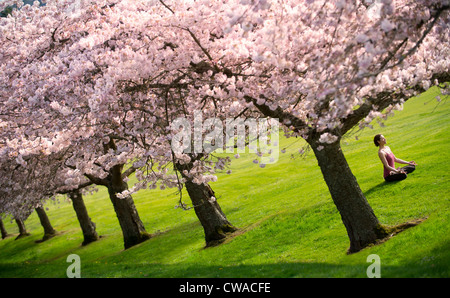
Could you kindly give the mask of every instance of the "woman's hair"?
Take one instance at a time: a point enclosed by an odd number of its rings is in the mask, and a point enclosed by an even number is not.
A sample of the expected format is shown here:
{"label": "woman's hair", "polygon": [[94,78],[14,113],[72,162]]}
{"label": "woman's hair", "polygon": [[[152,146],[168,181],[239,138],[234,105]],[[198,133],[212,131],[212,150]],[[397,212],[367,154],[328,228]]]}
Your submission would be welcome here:
{"label": "woman's hair", "polygon": [[374,143],[377,148],[379,145],[379,141],[382,135],[383,134],[379,134],[375,135],[374,139]]}

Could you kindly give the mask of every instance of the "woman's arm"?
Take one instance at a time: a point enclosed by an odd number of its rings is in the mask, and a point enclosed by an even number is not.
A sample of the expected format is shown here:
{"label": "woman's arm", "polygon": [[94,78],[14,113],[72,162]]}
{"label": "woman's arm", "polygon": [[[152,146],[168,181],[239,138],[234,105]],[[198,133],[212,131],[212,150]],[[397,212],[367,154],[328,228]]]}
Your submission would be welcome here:
{"label": "woman's arm", "polygon": [[395,162],[403,164],[414,165],[418,165],[413,161],[408,162],[397,158],[395,158]]}

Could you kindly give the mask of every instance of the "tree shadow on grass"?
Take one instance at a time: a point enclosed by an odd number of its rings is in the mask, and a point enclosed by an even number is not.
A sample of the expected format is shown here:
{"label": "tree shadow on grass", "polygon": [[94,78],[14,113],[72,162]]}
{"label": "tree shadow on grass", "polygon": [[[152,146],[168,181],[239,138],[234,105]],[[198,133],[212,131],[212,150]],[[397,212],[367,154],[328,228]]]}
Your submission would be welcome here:
{"label": "tree shadow on grass", "polygon": [[[106,277],[119,278],[367,278],[367,269],[373,263],[365,262],[365,253],[362,260],[352,264],[345,262],[340,263],[300,262],[284,262],[261,264],[232,264],[222,265],[218,263],[214,265],[207,265],[199,263],[180,263],[174,264],[152,263],[144,263],[139,259],[128,260],[124,262],[112,262],[105,260],[98,262],[87,262],[82,258],[81,278],[102,278]],[[385,260],[381,254],[381,277],[398,278],[413,277],[411,278],[431,277],[448,278],[448,254],[446,248],[450,243],[447,241],[429,251],[421,257],[415,255],[410,259],[406,258],[396,264],[389,264],[393,260]],[[66,277],[66,269],[69,264],[64,261],[52,264],[36,263],[27,264],[21,263],[10,263],[0,264],[0,277],[50,277],[57,278]]]}
{"label": "tree shadow on grass", "polygon": [[[425,221],[429,217],[427,216],[420,218],[415,218],[405,222],[396,225],[390,226],[381,224],[379,232],[384,235],[383,237],[378,239],[376,242],[368,246],[378,245],[383,243],[387,241],[396,235],[404,231],[405,230],[418,225]],[[396,181],[388,182],[384,181],[376,185],[364,192],[365,197],[368,198],[369,195],[375,193],[385,193],[388,189],[392,189],[392,187],[398,183],[402,183],[402,180]]]}
{"label": "tree shadow on grass", "polygon": [[[332,263],[324,262],[286,261],[281,261],[276,263],[256,264],[233,264],[221,265],[219,261],[214,265],[199,263],[191,263],[165,264],[154,263],[128,264],[116,264],[114,268],[105,269],[112,273],[112,277],[135,277],[174,278],[331,278],[367,278],[367,269],[373,263],[365,261],[371,251],[359,251],[359,256],[347,258]],[[448,249],[450,242],[446,240],[420,253],[412,253],[399,260],[381,254],[381,277],[401,278],[406,277],[448,277],[449,256]],[[123,270],[124,265],[128,268]]]}

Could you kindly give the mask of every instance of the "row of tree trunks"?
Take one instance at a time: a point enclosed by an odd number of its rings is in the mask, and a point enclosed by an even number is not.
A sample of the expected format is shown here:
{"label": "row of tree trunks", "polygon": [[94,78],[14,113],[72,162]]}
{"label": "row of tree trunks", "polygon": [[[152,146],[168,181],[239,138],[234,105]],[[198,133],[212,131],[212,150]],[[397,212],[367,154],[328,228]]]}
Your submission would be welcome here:
{"label": "row of tree trunks", "polygon": [[[103,179],[90,176],[86,177],[93,183],[106,187],[120,226],[122,232],[125,250],[152,237],[146,230],[143,223],[140,218],[132,197],[119,198],[117,194],[123,192],[129,188],[122,175],[128,175],[128,170],[125,174],[123,170],[124,165],[119,164],[112,167],[109,171],[108,176]],[[215,196],[214,192],[208,184],[194,184],[191,179],[187,179],[185,186],[190,197],[196,214],[204,230],[205,235],[206,247],[220,243],[231,233],[237,230],[227,219],[220,207]],[[75,190],[68,193],[80,224],[84,239],[81,245],[85,245],[99,239],[95,224],[89,216],[80,190]],[[35,208],[44,231],[44,236],[39,242],[46,241],[57,234],[51,223],[43,207]],[[16,218],[16,221],[19,228],[19,235],[17,239],[29,235],[26,230],[22,219]],[[176,165],[180,172],[186,169],[190,170],[193,166],[193,161],[186,165]],[[105,146],[105,150],[116,149],[114,141],[112,140]],[[2,235],[8,235],[2,224]]]}
{"label": "row of tree trunks", "polygon": [[[123,181],[122,172],[123,174],[123,165],[116,165],[110,169],[108,177],[102,183],[107,187],[110,199],[114,207],[123,235],[125,250],[150,238],[151,236],[145,229],[131,196],[124,198],[118,198],[116,193],[120,193],[128,189],[127,183]],[[227,219],[216,200],[213,192],[209,185],[198,185],[187,179],[185,185],[192,202],[196,214],[205,232],[205,240],[207,246],[218,243],[225,238],[230,233],[236,230]],[[187,167],[192,167],[192,163],[185,165],[175,165],[181,171]],[[111,141],[106,148],[110,148],[115,149],[115,144]]]}
{"label": "row of tree trunks", "polygon": [[[214,193],[210,186],[202,184],[198,185],[189,180],[184,184],[194,207],[194,210],[204,230],[205,236],[206,246],[215,245],[227,237],[227,235],[237,230],[227,219],[215,198]],[[116,194],[127,189],[127,184],[121,180],[115,183],[111,183],[108,187],[109,196],[113,205],[122,230],[124,241],[125,250],[126,249],[144,241],[150,237],[145,228],[140,218],[131,196],[122,199],[118,198]]]}
{"label": "row of tree trunks", "polygon": [[[340,214],[350,240],[349,253],[355,252],[387,236],[388,232],[380,223],[360,188],[356,178],[352,173],[340,146],[339,140],[332,144],[320,144],[316,142],[310,143],[317,159],[325,181],[329,189],[332,198]],[[184,185],[191,199],[196,214],[204,230],[206,246],[214,245],[221,242],[231,233],[237,230],[228,220],[219,205],[213,191],[208,184],[197,184],[187,179]],[[125,250],[150,238],[140,218],[131,196],[123,199],[118,198],[117,194],[129,188],[118,173],[122,172],[118,169],[117,174],[113,172],[108,187],[109,196],[113,205],[123,233]],[[69,195],[81,227],[84,239],[82,245],[95,241],[99,238],[95,225],[90,219],[80,191],[72,191]],[[39,206],[36,210],[44,230],[43,242],[56,234],[43,208]],[[15,218],[19,231],[18,239],[28,235],[23,220]],[[178,172],[191,168],[192,164],[177,165]],[[2,238],[6,237],[7,233],[2,222],[0,222]]]}
{"label": "row of tree trunks", "polygon": [[[84,239],[81,245],[86,245],[94,241],[98,240],[99,237],[96,231],[95,223],[92,222],[89,216],[80,191],[78,190],[69,193],[69,197],[72,201],[73,207],[75,211],[82,230]],[[37,213],[41,224],[44,229],[44,235],[42,239],[37,242],[42,242],[51,238],[57,234],[56,231],[51,224],[49,219],[43,207],[40,206],[35,209]],[[19,235],[15,238],[18,239],[31,235],[27,231],[25,225],[24,220],[16,217],[15,220],[19,230]],[[9,236],[6,230],[2,220],[0,218],[0,227],[2,238],[3,239]]]}
{"label": "row of tree trunks", "polygon": [[[318,142],[309,142],[313,150],[334,203],[340,214],[350,240],[349,253],[355,252],[387,236],[389,231],[381,225],[361,190],[355,177],[352,173],[340,146],[340,141],[330,144],[322,144]],[[195,212],[204,230],[206,246],[214,245],[220,242],[237,229],[229,222],[218,203],[214,192],[208,184],[197,184],[183,175],[186,179],[185,186],[194,207]],[[121,177],[121,169],[112,169],[107,187],[110,199],[113,205],[122,230],[125,249],[129,248],[151,237],[146,231],[131,196],[123,199],[117,197],[117,193],[123,192],[128,186]],[[80,191],[74,191],[68,194],[78,218],[84,238],[83,245],[96,241],[99,237],[96,231],[95,225],[90,219]],[[47,240],[56,234],[43,208],[39,206],[36,210],[44,230],[44,236],[42,240]],[[22,220],[16,217],[16,222],[19,228],[19,235],[17,239],[29,235]],[[192,163],[185,165],[176,164],[177,169],[180,173],[191,168]],[[2,238],[6,237],[7,233],[2,222],[1,224]]]}
{"label": "row of tree trunks", "polygon": [[[204,230],[205,235],[206,247],[217,244],[224,240],[229,234],[237,230],[228,220],[218,204],[213,191],[209,185],[202,184],[198,185],[189,180],[185,184],[196,214]],[[146,231],[131,197],[120,199],[116,194],[128,188],[124,181],[120,183],[112,184],[108,187],[109,195],[121,227],[123,233],[125,250],[151,237]],[[80,191],[76,190],[68,193],[80,224],[84,239],[81,245],[86,245],[99,239],[95,224],[89,216]],[[36,207],[36,211],[44,230],[44,236],[40,242],[47,240],[56,235],[56,231],[52,226],[48,217],[43,207]],[[26,230],[25,225],[23,220],[16,218],[16,222],[19,228],[19,234],[16,239],[30,235]],[[7,233],[2,222],[1,223],[2,237],[5,238]]]}
{"label": "row of tree trunks", "polygon": [[[17,225],[19,230],[19,234],[16,238],[16,240],[30,235],[31,234],[27,232],[24,222],[22,219],[16,217],[15,219],[14,219]],[[3,222],[1,218],[0,219],[0,227],[1,235],[2,239],[4,239],[11,235],[7,233],[7,231]]]}

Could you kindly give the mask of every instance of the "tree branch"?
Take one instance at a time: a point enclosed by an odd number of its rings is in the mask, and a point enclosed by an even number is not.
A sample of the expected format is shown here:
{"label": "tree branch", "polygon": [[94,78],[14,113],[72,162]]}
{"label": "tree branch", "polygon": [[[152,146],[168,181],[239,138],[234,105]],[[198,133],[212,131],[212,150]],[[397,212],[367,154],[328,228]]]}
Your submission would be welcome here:
{"label": "tree branch", "polygon": [[295,127],[295,131],[299,131],[306,128],[309,128],[305,122],[291,114],[278,107],[274,110],[271,110],[267,105],[263,104],[261,105],[257,103],[257,99],[247,95],[245,95],[244,98],[247,102],[252,102],[253,104],[264,116],[279,119],[280,122],[285,123],[289,120],[290,124]]}
{"label": "tree branch", "polygon": [[71,192],[80,190],[84,188],[93,185],[91,184],[95,184],[91,181],[87,181],[89,182],[86,182],[82,184],[81,184],[75,189],[61,191],[57,191],[58,194],[67,194]]}
{"label": "tree branch", "polygon": [[[388,91],[379,93],[376,97],[367,98],[365,102],[357,109],[351,114],[342,120],[343,126],[341,129],[342,136],[363,119],[368,116],[371,111],[376,110],[372,107],[377,106],[376,111],[382,111],[389,106],[394,103],[401,98],[405,98],[405,102],[406,101],[411,98],[404,94],[396,91]],[[430,80],[433,81],[437,80],[440,83],[450,82],[450,73],[448,70],[447,72],[439,73],[433,75]],[[421,93],[427,91],[421,85],[417,85],[410,88],[413,90]]]}
{"label": "tree branch", "polygon": [[[106,179],[102,179],[89,174],[85,174],[87,173],[83,174],[90,182],[97,185],[106,186],[108,185],[108,181]],[[65,164],[65,166],[71,169],[75,170],[76,168],[77,167],[73,166]]]}
{"label": "tree branch", "polygon": [[159,0],[159,2],[173,14],[175,14],[173,10],[166,4],[163,2],[165,1]]}
{"label": "tree branch", "polygon": [[132,166],[126,170],[122,173],[122,179],[126,177],[128,177],[138,169],[133,166]]}
{"label": "tree branch", "polygon": [[443,6],[438,9],[433,17],[433,19],[429,25],[425,30],[420,38],[413,47],[409,49],[407,53],[401,56],[397,62],[390,66],[386,68],[384,68],[393,57],[398,49],[400,49],[409,38],[405,38],[391,54],[383,61],[381,66],[379,70],[375,72],[363,75],[363,77],[367,77],[376,76],[382,72],[386,70],[391,69],[401,64],[405,59],[416,51],[422,43],[427,35],[429,34],[439,18],[444,11],[450,9],[450,6]]}

